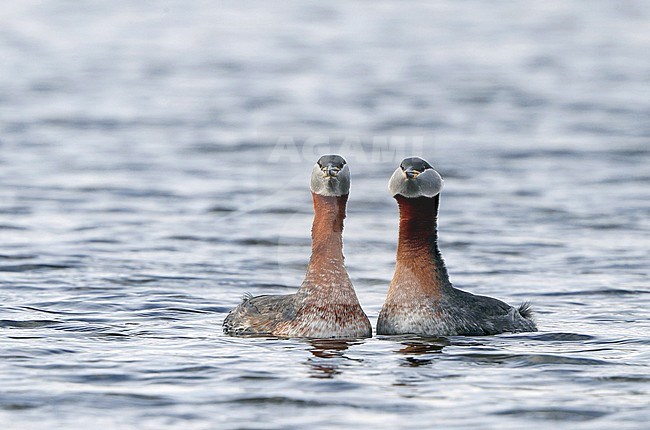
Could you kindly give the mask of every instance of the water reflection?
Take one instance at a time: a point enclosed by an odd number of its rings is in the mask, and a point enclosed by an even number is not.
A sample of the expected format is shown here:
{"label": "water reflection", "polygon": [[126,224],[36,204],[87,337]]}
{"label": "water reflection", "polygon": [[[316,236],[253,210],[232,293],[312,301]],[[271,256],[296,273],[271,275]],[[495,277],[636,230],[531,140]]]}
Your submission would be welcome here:
{"label": "water reflection", "polygon": [[363,343],[363,340],[326,339],[312,339],[308,341],[311,346],[309,350],[314,356],[309,358],[308,361],[311,371],[310,377],[317,378],[331,378],[342,373],[342,366],[345,360],[355,360],[346,356],[345,352],[350,346]]}
{"label": "water reflection", "polygon": [[449,341],[445,338],[418,338],[401,341],[401,345],[403,347],[395,351],[406,356],[400,365],[404,366],[415,367],[424,365],[428,365],[432,363],[434,358],[431,354],[440,354],[445,346],[449,346]]}

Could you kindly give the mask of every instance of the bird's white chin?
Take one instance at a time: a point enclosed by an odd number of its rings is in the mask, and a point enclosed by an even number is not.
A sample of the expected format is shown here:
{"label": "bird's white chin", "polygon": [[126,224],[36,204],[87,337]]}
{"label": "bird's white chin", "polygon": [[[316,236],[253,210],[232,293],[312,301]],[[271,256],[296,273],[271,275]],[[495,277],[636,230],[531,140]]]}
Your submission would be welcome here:
{"label": "bird's white chin", "polygon": [[350,184],[350,175],[348,166],[346,165],[340,170],[336,176],[326,177],[318,165],[317,164],[313,167],[310,186],[311,191],[316,194],[329,197],[336,196],[340,196],[349,194]]}
{"label": "bird's white chin", "polygon": [[413,178],[409,179],[401,168],[398,167],[390,178],[388,187],[392,196],[401,195],[408,198],[427,197],[434,197],[440,193],[444,184],[442,177],[434,169],[428,169]]}

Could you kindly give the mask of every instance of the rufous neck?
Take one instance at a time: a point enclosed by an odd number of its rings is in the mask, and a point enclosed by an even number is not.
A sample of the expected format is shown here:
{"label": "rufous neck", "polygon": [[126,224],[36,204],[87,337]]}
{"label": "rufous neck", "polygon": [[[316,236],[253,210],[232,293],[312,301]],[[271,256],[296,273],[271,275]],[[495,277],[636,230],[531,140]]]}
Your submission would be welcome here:
{"label": "rufous neck", "polygon": [[431,282],[433,288],[442,288],[450,285],[447,271],[438,247],[437,218],[439,203],[439,195],[432,197],[407,198],[397,194],[395,198],[398,204],[400,213],[399,235],[397,255],[397,262],[398,266],[418,268],[417,273],[421,273],[424,278],[422,282]]}
{"label": "rufous neck", "polygon": [[308,274],[315,271],[322,273],[324,269],[334,266],[338,266],[343,267],[342,235],[346,210],[348,195],[336,196],[323,196],[312,192],[314,208],[314,218],[312,228],[312,254],[309,265]]}

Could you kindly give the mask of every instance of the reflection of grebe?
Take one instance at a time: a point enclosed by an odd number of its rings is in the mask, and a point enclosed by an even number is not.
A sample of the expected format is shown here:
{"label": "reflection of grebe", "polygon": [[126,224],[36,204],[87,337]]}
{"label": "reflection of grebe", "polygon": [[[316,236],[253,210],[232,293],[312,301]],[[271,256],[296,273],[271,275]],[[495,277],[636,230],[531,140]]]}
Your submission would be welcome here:
{"label": "reflection of grebe", "polygon": [[433,354],[442,354],[443,348],[449,345],[449,341],[444,338],[428,339],[423,339],[417,340],[406,340],[401,342],[402,346],[397,352],[406,355],[403,365],[410,367],[416,367],[431,364],[433,361]]}
{"label": "reflection of grebe", "polygon": [[309,339],[308,341],[311,345],[310,351],[314,356],[308,360],[312,378],[333,378],[334,376],[342,373],[341,367],[345,360],[361,361],[347,357],[345,354],[349,347],[358,344],[363,343],[363,340],[329,339]]}
{"label": "reflection of grebe", "polygon": [[349,169],[345,160],[339,155],[325,155],[314,165],[311,177],[311,188],[315,212],[312,229],[312,254],[304,281],[297,293],[288,295],[248,297],[227,316],[223,323],[224,332],[233,335],[271,335],[288,337],[337,338],[359,338],[372,336],[372,329],[369,320],[361,308],[344,264],[342,248],[342,234],[350,183]]}
{"label": "reflection of grebe", "polygon": [[448,274],[437,244],[437,216],[440,194],[443,183],[442,179],[429,163],[418,157],[404,159],[389,181],[389,189],[398,203],[400,214],[399,239],[395,272],[386,299],[379,316],[377,326],[377,334],[416,334],[428,336],[467,335],[487,335],[505,332],[523,332],[537,330],[528,304],[515,308],[494,298],[476,295],[454,288],[449,279]]}
{"label": "reflection of grebe", "polygon": [[406,341],[402,342],[403,347],[398,350],[399,353],[413,355],[419,355],[433,353],[441,353],[444,347],[448,346],[450,344],[444,338],[440,338],[433,341],[424,341],[426,340],[418,341],[414,340],[410,341]]}
{"label": "reflection of grebe", "polygon": [[314,356],[321,358],[331,358],[342,357],[344,353],[349,347],[356,343],[343,339],[310,339],[309,342],[312,347],[310,350]]}

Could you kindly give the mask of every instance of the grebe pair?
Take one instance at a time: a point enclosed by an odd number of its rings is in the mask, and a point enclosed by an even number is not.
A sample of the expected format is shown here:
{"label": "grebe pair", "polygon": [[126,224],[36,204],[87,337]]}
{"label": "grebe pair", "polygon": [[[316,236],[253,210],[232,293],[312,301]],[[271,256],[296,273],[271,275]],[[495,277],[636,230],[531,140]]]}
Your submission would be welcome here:
{"label": "grebe pair", "polygon": [[[517,309],[491,297],[475,295],[455,288],[451,283],[437,244],[437,216],[443,180],[428,162],[418,157],[405,158],[389,179],[389,189],[399,206],[400,218],[396,268],[386,299],[378,318],[377,335],[413,334],[426,336],[473,335],[488,335],[506,332],[536,331],[530,308],[526,303]],[[245,297],[242,303],[230,312],[223,324],[224,333],[232,335],[268,335],[285,337],[334,338],[363,338],[372,336],[372,328],[359,303],[352,284],[345,268],[342,250],[342,234],[350,183],[350,173],[345,159],[337,155],[324,155],[313,167],[310,186],[314,205],[314,219],[312,229],[312,254],[303,283],[295,294]]]}

